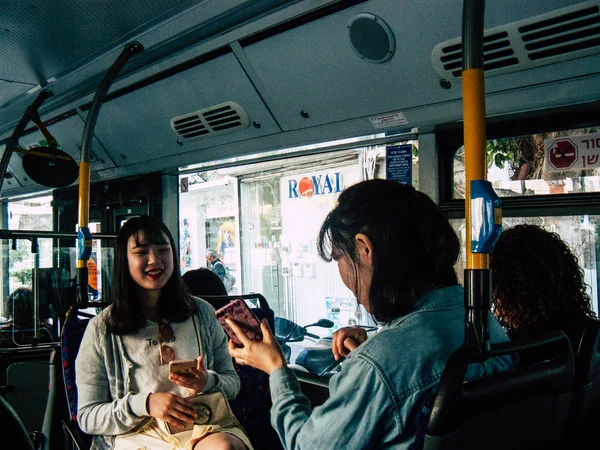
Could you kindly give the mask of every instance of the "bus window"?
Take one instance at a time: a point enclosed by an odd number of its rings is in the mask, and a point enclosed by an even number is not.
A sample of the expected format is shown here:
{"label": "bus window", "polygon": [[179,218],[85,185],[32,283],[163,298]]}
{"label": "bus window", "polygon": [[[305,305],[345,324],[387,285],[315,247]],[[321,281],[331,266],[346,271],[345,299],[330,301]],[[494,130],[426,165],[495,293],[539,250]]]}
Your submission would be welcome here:
{"label": "bus window", "polygon": [[[73,231],[72,246],[61,246],[58,239],[46,236],[52,234],[53,218],[52,196],[42,196],[33,198],[8,202],[7,207],[10,232],[21,232],[18,237],[5,241],[0,250],[7,276],[4,285],[4,293],[0,311],[0,347],[24,346],[41,343],[59,340],[61,326],[68,309],[74,304],[76,297],[76,235]],[[107,301],[112,270],[113,250],[109,242],[92,239],[92,254],[88,262],[89,301],[99,302]],[[100,233],[100,223],[89,223],[92,233]],[[39,329],[36,341],[34,327],[36,315]],[[34,298],[37,294],[37,312],[34,307]],[[37,232],[48,233],[42,236],[36,236]]]}
{"label": "bus window", "polygon": [[[325,318],[335,323],[331,328],[314,327],[309,330],[323,338],[329,336],[340,327],[355,324],[373,325],[365,311],[359,309],[352,293],[343,285],[335,265],[321,261],[316,252],[316,237],[321,224],[328,212],[332,209],[339,194],[345,187],[367,178],[380,178],[404,176],[406,181],[418,187],[418,154],[416,140],[402,141],[389,137],[387,143],[360,141],[361,147],[293,157],[230,167],[186,169],[180,177],[180,255],[182,272],[207,265],[204,255],[207,249],[216,250],[225,266],[235,275],[236,282],[229,294],[257,292],[263,294],[277,317],[285,318],[303,326]],[[222,233],[226,227],[229,244],[223,245]],[[299,347],[316,343],[305,340]]]}
{"label": "bus window", "polygon": [[[592,192],[600,192],[600,164],[597,153],[600,142],[600,129],[595,127],[487,140],[486,146],[488,166],[487,178],[492,184],[496,193],[501,197],[547,195]],[[462,145],[455,153],[453,165],[454,189],[452,198],[465,199],[464,147]]]}
{"label": "bus window", "polygon": [[[43,196],[25,200],[11,201],[8,205],[9,230],[28,230],[51,231],[53,214],[51,202],[52,196]],[[9,260],[9,290],[12,292],[22,286],[31,286],[32,281],[31,272],[33,265],[33,255],[31,251],[31,241],[25,240],[16,240],[12,245],[11,256]],[[52,265],[52,240],[43,238],[39,243],[40,267],[47,267]]]}
{"label": "bus window", "polygon": [[[535,224],[560,235],[572,248],[584,273],[585,279],[595,313],[600,312],[600,280],[598,270],[600,259],[598,252],[600,240],[600,219],[594,206],[600,199],[600,165],[597,160],[597,140],[600,145],[600,127],[586,118],[590,115],[574,116],[558,112],[549,116],[518,120],[512,119],[488,125],[490,138],[486,143],[487,159],[487,177],[497,194],[502,197],[503,229],[519,224]],[[457,138],[457,134],[439,135],[442,159],[442,172],[446,174],[446,182],[441,184],[442,209],[446,211],[463,244],[462,257],[457,265],[457,273],[462,279],[466,255],[464,244],[466,240],[464,212],[465,180],[463,138]],[[542,131],[534,133],[527,132],[533,129]],[[519,133],[515,136],[509,134],[515,131]],[[578,126],[582,121],[586,126]]]}
{"label": "bus window", "polygon": [[[504,217],[502,226],[504,230],[519,224],[531,224],[540,226],[549,231],[558,233],[569,245],[573,250],[578,259],[579,265],[584,273],[584,278],[587,285],[587,290],[592,300],[592,306],[597,315],[600,310],[600,297],[599,293],[600,281],[598,267],[600,260],[600,255],[597,250],[600,243],[600,215],[578,215],[574,216],[548,216],[526,217]],[[457,274],[462,277],[466,258],[465,249],[466,232],[464,219],[449,219],[460,239],[462,251],[462,256],[457,265]]]}

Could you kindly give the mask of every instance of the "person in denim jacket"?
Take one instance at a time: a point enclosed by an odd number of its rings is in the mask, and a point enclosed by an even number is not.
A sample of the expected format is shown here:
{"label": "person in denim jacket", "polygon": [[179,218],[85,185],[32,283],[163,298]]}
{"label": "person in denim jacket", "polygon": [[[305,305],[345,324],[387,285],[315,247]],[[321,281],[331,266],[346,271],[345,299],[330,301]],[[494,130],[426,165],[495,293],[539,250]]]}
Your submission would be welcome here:
{"label": "person in denim jacket", "polygon": [[[342,280],[374,319],[384,326],[368,340],[364,329],[344,328],[334,333],[333,352],[337,359],[345,358],[340,372],[332,377],[329,384],[330,397],[324,404],[312,409],[291,369],[287,367],[281,351],[266,324],[262,324],[263,342],[251,342],[234,323],[229,321],[245,347],[237,348],[230,344],[229,351],[236,361],[259,368],[270,374],[270,384],[273,403],[271,421],[286,449],[408,449],[414,441],[419,413],[424,402],[434,394],[449,356],[464,342],[464,294],[453,269],[460,252],[459,240],[443,213],[429,197],[409,186],[386,180],[370,180],[353,185],[344,191],[322,225],[317,244],[320,256],[327,261],[336,261]],[[507,370],[514,365],[510,357],[502,357],[471,365],[470,378]],[[508,341],[508,336],[490,314],[490,331],[492,342]]]}

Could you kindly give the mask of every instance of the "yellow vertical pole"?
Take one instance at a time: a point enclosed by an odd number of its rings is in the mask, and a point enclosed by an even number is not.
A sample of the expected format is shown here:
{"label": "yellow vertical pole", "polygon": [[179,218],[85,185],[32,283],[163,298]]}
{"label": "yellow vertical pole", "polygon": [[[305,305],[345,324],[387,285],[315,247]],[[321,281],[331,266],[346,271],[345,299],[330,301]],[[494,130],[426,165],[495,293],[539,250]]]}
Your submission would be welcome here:
{"label": "yellow vertical pole", "polygon": [[485,180],[487,176],[486,169],[486,126],[484,72],[483,68],[473,68],[462,71],[463,94],[464,137],[465,157],[466,191],[466,253],[467,257],[466,264],[466,269],[489,269],[489,255],[485,253],[471,253],[471,222],[470,181],[475,180]]}
{"label": "yellow vertical pole", "polygon": [[484,12],[484,0],[463,0],[462,66],[462,75],[466,190],[465,204],[466,220],[466,265],[464,281],[465,289],[465,345],[483,358],[492,350],[489,331],[489,314],[491,299],[491,275],[489,269],[489,255],[485,252],[472,252],[472,213],[482,214],[482,211],[473,211],[471,182],[486,183],[486,121],[485,102],[483,32]]}
{"label": "yellow vertical pole", "polygon": [[[89,213],[90,191],[90,163],[86,161],[80,161],[79,188],[79,195],[78,199],[79,203],[78,220],[78,224],[80,228],[87,228],[89,224]],[[77,259],[77,268],[83,269],[83,268],[87,269],[87,259]],[[91,246],[91,239],[88,244]],[[85,245],[88,245],[87,241]]]}

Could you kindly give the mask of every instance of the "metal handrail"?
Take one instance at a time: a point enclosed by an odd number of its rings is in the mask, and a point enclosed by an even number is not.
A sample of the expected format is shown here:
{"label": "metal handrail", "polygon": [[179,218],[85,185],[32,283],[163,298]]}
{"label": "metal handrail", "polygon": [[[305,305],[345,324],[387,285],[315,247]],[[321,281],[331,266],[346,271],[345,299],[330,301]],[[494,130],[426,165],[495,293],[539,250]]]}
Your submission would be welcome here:
{"label": "metal handrail", "polygon": [[[74,232],[41,231],[31,230],[0,230],[0,239],[20,239],[43,238],[72,238],[77,239],[78,235]],[[92,233],[92,239],[116,239],[116,235]]]}

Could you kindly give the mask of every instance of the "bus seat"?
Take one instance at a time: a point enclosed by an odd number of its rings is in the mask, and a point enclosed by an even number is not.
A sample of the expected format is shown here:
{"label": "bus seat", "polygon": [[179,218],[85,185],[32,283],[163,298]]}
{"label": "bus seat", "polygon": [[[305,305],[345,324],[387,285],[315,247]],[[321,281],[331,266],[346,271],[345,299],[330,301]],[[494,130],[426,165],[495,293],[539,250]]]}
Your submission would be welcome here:
{"label": "bus seat", "polygon": [[64,386],[68,410],[68,416],[63,422],[63,429],[65,434],[74,446],[80,450],[86,450],[90,448],[91,444],[91,436],[83,432],[79,427],[77,421],[77,390],[75,380],[75,362],[83,336],[88,323],[92,315],[84,312],[76,308],[71,308],[68,313],[61,331],[61,350]]}
{"label": "bus seat", "polygon": [[63,384],[61,350],[57,347],[52,350],[49,360],[49,373],[48,394],[45,412],[40,438],[40,446],[41,450],[51,450],[60,448],[64,448],[64,436],[62,432],[62,421],[67,417],[67,406]]}
{"label": "bus seat", "polygon": [[488,450],[550,449],[561,448],[567,425],[574,380],[574,361],[570,343],[566,335],[558,330],[538,335],[526,335],[509,342],[492,346],[490,357],[511,354],[548,354],[550,358],[537,362],[532,358],[526,358],[531,364],[520,364],[511,371],[465,382],[465,375],[469,364],[478,361],[469,348],[458,349],[450,358],[443,372],[431,409],[431,414],[424,439],[424,450],[455,449],[467,450],[484,448]]}
{"label": "bus seat", "polygon": [[49,380],[48,377],[48,358],[52,349],[48,349],[43,353],[44,359],[33,359],[16,362],[10,365],[6,371],[6,391],[4,395],[7,402],[11,404],[25,426],[25,428],[31,432],[38,432],[41,430],[45,411],[45,402],[48,391]]}
{"label": "bus seat", "polygon": [[[572,342],[573,349],[575,356],[575,379],[571,414],[570,433],[583,439],[591,439],[595,434],[596,448],[600,437],[600,433],[596,429],[595,419],[600,418],[600,320],[586,317],[576,335],[582,336],[578,342]],[[585,447],[585,442],[580,442],[580,446]]]}
{"label": "bus seat", "polygon": [[[248,366],[238,365],[234,360],[234,366],[240,378],[241,388],[236,398],[230,401],[232,410],[242,425],[254,447],[274,450],[283,449],[280,439],[270,422],[270,409],[272,404],[269,383],[269,376],[260,370]],[[274,314],[263,294],[252,294],[207,296],[203,295],[199,296],[212,304],[217,309],[225,305],[235,299],[242,298],[257,306],[251,308],[259,320],[266,317],[270,327],[274,331]]]}
{"label": "bus seat", "polygon": [[0,394],[0,421],[3,430],[2,437],[3,441],[9,443],[11,448],[27,450],[36,450],[32,440],[27,431],[22,421],[10,404]]}

